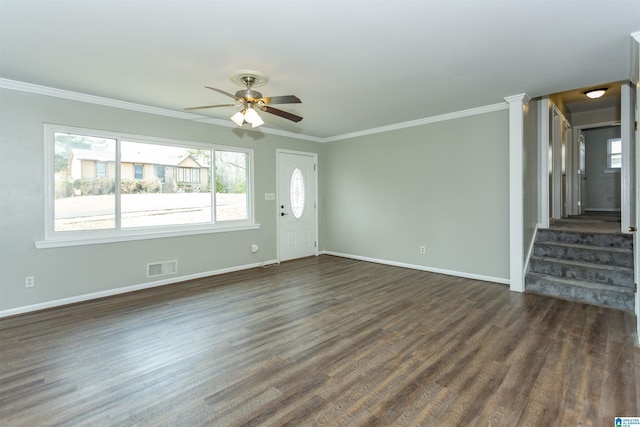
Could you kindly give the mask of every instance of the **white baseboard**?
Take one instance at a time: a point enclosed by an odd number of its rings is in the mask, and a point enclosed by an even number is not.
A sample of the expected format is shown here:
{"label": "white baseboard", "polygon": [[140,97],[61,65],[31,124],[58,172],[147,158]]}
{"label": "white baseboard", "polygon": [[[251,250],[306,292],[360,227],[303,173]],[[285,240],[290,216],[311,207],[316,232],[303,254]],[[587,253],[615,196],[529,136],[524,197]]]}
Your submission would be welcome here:
{"label": "white baseboard", "polygon": [[508,285],[510,284],[509,279],[490,276],[479,275],[470,273],[435,268],[412,264],[398,262],[360,256],[330,251],[321,251],[320,254],[324,254],[353,259],[357,260],[406,268],[453,276],[471,279],[498,283]]}
{"label": "white baseboard", "polygon": [[584,208],[583,211],[586,212],[621,212],[621,209],[619,208]]}
{"label": "white baseboard", "polygon": [[145,289],[174,284],[190,280],[217,275],[264,266],[268,266],[272,264],[277,264],[278,260],[270,260],[261,262],[205,272],[183,276],[176,277],[150,282],[129,286],[81,295],[20,307],[0,311],[0,318],[12,316],[46,309],[76,303],[116,295]]}

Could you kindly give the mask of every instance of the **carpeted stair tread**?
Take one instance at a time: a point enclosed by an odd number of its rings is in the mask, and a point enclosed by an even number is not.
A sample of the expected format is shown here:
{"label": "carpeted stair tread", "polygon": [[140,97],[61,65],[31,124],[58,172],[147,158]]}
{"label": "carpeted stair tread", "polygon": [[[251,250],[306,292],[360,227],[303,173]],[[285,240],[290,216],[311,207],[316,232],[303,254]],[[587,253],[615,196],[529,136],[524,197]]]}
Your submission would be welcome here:
{"label": "carpeted stair tread", "polygon": [[601,247],[589,245],[573,244],[550,242],[536,242],[534,246],[533,255],[538,257],[555,258],[618,266],[633,268],[633,251],[630,249],[624,249],[608,247]]}
{"label": "carpeted stair tread", "polygon": [[630,253],[634,252],[631,249],[614,247],[606,247],[596,246],[584,244],[580,244],[557,242],[544,241],[540,241],[536,243],[558,246],[563,246],[580,249],[600,250],[621,253]]}
{"label": "carpeted stair tread", "polygon": [[[599,225],[591,223],[584,217],[579,220],[554,220],[550,229],[538,229],[525,280],[525,291],[576,301],[630,311],[634,311],[635,301],[633,242],[633,235],[619,232],[619,225],[602,223]],[[600,221],[605,217],[600,215]]]}
{"label": "carpeted stair tread", "polygon": [[583,280],[610,285],[626,287],[633,289],[634,283],[633,268],[617,266],[556,258],[532,256],[529,263],[530,271],[534,273],[543,274],[577,280]]}
{"label": "carpeted stair tread", "polygon": [[543,229],[538,231],[536,242],[550,242],[570,244],[577,244],[601,247],[609,247],[627,249],[632,250],[633,244],[633,236],[621,233],[609,233],[587,232],[575,230],[561,230]]}
{"label": "carpeted stair tread", "polygon": [[634,289],[625,287],[608,285],[586,281],[576,280],[530,272],[526,275],[526,291],[576,301],[630,311],[634,311]]}

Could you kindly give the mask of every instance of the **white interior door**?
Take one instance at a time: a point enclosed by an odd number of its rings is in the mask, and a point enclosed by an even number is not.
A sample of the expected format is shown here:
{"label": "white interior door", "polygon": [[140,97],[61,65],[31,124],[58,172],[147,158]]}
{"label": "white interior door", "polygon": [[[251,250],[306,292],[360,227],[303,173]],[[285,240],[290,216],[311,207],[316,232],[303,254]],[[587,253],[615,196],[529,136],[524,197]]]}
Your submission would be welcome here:
{"label": "white interior door", "polygon": [[317,254],[317,203],[316,194],[317,172],[317,158],[315,154],[284,151],[278,151],[278,223],[279,227],[278,238],[279,260],[283,261]]}

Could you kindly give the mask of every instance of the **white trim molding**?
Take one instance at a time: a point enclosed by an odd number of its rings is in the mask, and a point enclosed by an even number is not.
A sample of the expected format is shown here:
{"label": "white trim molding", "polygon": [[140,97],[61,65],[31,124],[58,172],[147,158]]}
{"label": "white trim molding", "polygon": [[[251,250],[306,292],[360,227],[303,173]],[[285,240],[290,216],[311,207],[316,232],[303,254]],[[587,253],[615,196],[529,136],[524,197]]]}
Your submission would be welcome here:
{"label": "white trim molding", "polygon": [[[13,90],[105,106],[176,118],[232,128],[237,128],[235,124],[230,121],[201,115],[129,102],[75,92],[6,79],[0,77],[0,88]],[[258,130],[246,129],[247,132],[256,132],[281,136],[321,143],[334,142],[353,138],[423,125],[496,111],[507,109],[507,105],[501,102],[495,104],[404,122],[338,135],[327,137],[319,137],[275,129],[262,126]]]}
{"label": "white trim molding", "polygon": [[[23,82],[0,78],[0,88],[8,89],[41,95],[111,107],[186,120],[190,120],[214,125],[232,128],[238,128],[232,121],[204,116],[196,114],[156,107],[103,97],[65,90],[32,84]],[[253,129],[244,129],[248,132],[255,132],[282,136],[316,142],[324,142],[322,138],[315,137],[261,126],[259,130]]]}
{"label": "white trim molding", "polygon": [[549,97],[543,97],[538,104],[538,184],[538,228],[549,228],[550,223],[549,214],[549,167],[548,163],[549,151],[550,109],[550,104]]}
{"label": "white trim molding", "polygon": [[[635,151],[637,147],[635,139],[635,105],[637,101],[635,98],[635,88],[628,83],[623,83],[621,86],[621,122],[620,129],[622,154],[622,165],[619,171],[621,172],[621,232],[626,233],[631,233],[630,227],[636,227],[635,212],[635,182],[633,182],[636,173],[638,172],[634,163]],[[611,173],[616,171],[602,171],[606,173]],[[608,151],[610,148],[610,144],[608,144]],[[610,162],[610,156],[607,161]]]}
{"label": "white trim molding", "polygon": [[503,103],[498,103],[491,105],[448,113],[430,117],[373,128],[365,130],[338,135],[324,138],[322,142],[332,142],[364,136],[391,131],[413,127],[455,119],[503,110],[508,108],[507,104]]}
{"label": "white trim molding", "polygon": [[524,118],[524,108],[530,98],[524,93],[504,98],[509,103],[509,177],[510,245],[510,291],[524,292],[524,199],[523,195],[524,185],[523,170]]}
{"label": "white trim molding", "polygon": [[210,271],[144,283],[113,289],[102,291],[34,304],[5,310],[0,310],[0,318],[12,316],[77,303],[141,290],[156,287],[177,284],[190,280],[218,275],[238,271],[261,267],[265,267],[278,263],[277,259],[258,263],[250,264]]}
{"label": "white trim molding", "polygon": [[374,263],[412,269],[422,271],[464,278],[489,282],[497,283],[505,285],[509,285],[509,281],[510,280],[498,277],[481,275],[471,273],[455,271],[443,269],[428,267],[421,265],[412,264],[373,258],[324,250],[319,253],[321,255],[330,255],[345,258]]}

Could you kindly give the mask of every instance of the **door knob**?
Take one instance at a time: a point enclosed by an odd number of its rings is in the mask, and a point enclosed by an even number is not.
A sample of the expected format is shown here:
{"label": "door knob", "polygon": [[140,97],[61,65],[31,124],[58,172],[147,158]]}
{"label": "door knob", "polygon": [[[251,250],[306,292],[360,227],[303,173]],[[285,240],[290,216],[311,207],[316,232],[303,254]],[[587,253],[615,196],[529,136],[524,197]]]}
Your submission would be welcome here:
{"label": "door knob", "polygon": [[637,228],[633,226],[629,226],[628,229],[629,232],[633,232],[637,231]]}
{"label": "door knob", "polygon": [[289,215],[287,213],[283,212],[281,212],[281,216]]}

